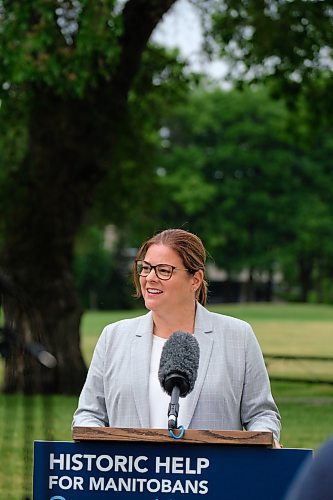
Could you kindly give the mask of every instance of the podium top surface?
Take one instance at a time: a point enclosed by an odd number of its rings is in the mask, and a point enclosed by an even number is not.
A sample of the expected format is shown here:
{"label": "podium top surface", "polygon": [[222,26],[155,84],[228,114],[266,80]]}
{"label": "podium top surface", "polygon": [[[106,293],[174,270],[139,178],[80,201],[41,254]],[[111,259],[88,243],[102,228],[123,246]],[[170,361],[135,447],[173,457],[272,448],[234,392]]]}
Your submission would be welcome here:
{"label": "podium top surface", "polygon": [[134,428],[89,427],[73,427],[72,437],[74,441],[124,441],[155,442],[164,443],[168,442],[194,444],[212,444],[246,446],[257,446],[270,448],[274,447],[273,432],[261,431],[205,430],[197,430],[193,429],[185,430],[184,437],[178,440],[173,439],[169,434],[168,430],[164,429]]}

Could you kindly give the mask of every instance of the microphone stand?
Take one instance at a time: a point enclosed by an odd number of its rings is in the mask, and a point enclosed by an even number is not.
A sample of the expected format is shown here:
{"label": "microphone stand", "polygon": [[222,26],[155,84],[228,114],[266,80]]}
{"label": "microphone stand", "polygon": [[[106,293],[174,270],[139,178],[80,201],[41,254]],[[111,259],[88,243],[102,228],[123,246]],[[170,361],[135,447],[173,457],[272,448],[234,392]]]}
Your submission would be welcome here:
{"label": "microphone stand", "polygon": [[171,398],[168,409],[168,430],[171,431],[178,428],[177,420],[179,412],[179,398],[180,396],[184,397],[188,393],[189,389],[189,382],[185,376],[180,373],[175,372],[168,375],[165,379],[164,384],[167,393],[171,395]]}
{"label": "microphone stand", "polygon": [[177,420],[179,412],[179,402],[180,391],[179,386],[175,385],[172,390],[170,404],[169,402],[168,413],[168,430],[172,430],[177,428],[178,427],[177,422]]}

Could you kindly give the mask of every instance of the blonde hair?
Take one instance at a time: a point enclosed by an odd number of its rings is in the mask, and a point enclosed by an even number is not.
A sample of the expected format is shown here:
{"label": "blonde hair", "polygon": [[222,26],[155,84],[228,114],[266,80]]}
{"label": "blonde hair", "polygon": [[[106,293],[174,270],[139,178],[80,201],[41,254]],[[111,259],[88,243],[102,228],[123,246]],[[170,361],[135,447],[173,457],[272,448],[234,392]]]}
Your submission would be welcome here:
{"label": "blonde hair", "polygon": [[[136,260],[143,260],[150,246],[154,244],[162,244],[174,250],[181,258],[185,268],[192,274],[199,270],[203,270],[205,273],[206,251],[200,238],[194,234],[182,229],[167,229],[157,234],[142,244],[136,255]],[[206,305],[208,290],[208,286],[207,282],[204,278],[196,293],[196,298],[201,305]],[[141,290],[139,278],[134,264],[133,271],[133,279],[136,292],[135,297],[141,297]]]}

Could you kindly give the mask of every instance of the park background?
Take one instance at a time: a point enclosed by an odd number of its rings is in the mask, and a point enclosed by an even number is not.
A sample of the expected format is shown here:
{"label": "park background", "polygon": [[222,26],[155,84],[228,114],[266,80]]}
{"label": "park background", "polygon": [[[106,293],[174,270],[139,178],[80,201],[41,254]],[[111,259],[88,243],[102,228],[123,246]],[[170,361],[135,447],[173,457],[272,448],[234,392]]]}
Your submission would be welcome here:
{"label": "park background", "polygon": [[[69,440],[71,419],[96,340],[104,325],[122,318],[144,313],[142,303],[132,298],[131,265],[137,247],[150,235],[167,227],[182,227],[200,235],[208,251],[209,308],[247,320],[255,329],[271,376],[273,392],[283,417],[283,446],[318,448],[333,432],[333,277],[332,86],[333,11],[330,1],[218,1],[130,0],[69,0],[22,2],[1,0],[0,5],[1,46],[0,51],[0,274],[1,312],[0,411],[1,445],[0,498],[31,498],[32,443],[34,439]],[[30,354],[39,343],[56,356],[56,368],[44,367]],[[192,8],[186,31],[178,16],[186,14]],[[182,52],[174,48],[175,32],[182,40]],[[169,11],[174,19],[167,27]]]}

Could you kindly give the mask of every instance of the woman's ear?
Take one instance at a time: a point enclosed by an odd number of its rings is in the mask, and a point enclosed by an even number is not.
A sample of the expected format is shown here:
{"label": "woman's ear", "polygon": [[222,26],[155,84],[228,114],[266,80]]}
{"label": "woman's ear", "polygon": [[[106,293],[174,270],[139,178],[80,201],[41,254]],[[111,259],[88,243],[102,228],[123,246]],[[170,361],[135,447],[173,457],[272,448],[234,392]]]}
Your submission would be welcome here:
{"label": "woman's ear", "polygon": [[202,283],[204,278],[204,274],[203,270],[200,269],[193,274],[192,280],[193,286],[193,290],[196,292],[200,287]]}

